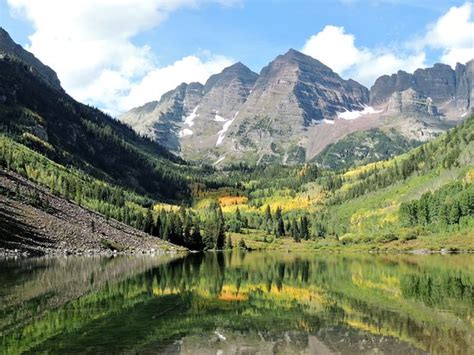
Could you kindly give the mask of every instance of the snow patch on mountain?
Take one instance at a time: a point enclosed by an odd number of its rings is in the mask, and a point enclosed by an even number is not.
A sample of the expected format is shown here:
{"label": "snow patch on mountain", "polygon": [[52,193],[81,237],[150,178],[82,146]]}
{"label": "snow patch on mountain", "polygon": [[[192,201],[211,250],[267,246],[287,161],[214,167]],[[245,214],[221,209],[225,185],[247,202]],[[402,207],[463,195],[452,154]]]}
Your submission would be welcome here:
{"label": "snow patch on mountain", "polygon": [[216,111],[214,119],[214,121],[219,122],[226,122],[226,119],[223,117],[219,115],[218,114],[219,111]]}
{"label": "snow patch on mountain", "polygon": [[375,110],[373,107],[364,105],[362,110],[355,110],[351,111],[347,110],[343,112],[337,112],[337,117],[341,119],[349,120],[353,120],[358,118],[364,115],[370,114],[374,114],[382,112],[382,110]]}
{"label": "snow patch on mountain", "polygon": [[185,117],[184,120],[184,124],[190,127],[192,127],[194,124],[194,119],[199,116],[197,113],[197,111],[199,107],[199,105],[195,107],[191,114]]}
{"label": "snow patch on mountain", "polygon": [[218,133],[218,138],[216,143],[216,147],[220,145],[223,141],[225,137],[225,133],[226,133],[233,122],[237,116],[239,112],[238,110],[234,115],[232,119],[228,120],[224,120],[223,128]]}
{"label": "snow patch on mountain", "polygon": [[225,155],[220,157],[219,158],[217,161],[213,163],[213,166],[215,166],[222,162],[226,157]]}
{"label": "snow patch on mountain", "polygon": [[323,121],[322,119],[323,123],[330,124],[334,124],[334,120],[323,119]]}
{"label": "snow patch on mountain", "polygon": [[185,129],[179,131],[178,134],[178,135],[180,138],[192,135],[193,133],[193,131],[189,129],[185,128]]}

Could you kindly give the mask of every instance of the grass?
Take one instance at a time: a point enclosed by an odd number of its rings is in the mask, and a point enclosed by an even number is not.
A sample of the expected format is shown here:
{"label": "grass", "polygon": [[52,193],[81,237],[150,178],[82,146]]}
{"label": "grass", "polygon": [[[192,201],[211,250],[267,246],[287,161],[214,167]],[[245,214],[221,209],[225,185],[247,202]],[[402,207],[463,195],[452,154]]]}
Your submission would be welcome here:
{"label": "grass", "polygon": [[437,233],[422,236],[409,240],[404,240],[401,238],[387,242],[371,240],[365,240],[357,243],[357,241],[345,244],[335,238],[323,238],[315,240],[302,241],[298,243],[289,237],[277,238],[260,230],[244,229],[242,233],[229,233],[235,247],[242,238],[249,249],[256,250],[273,250],[299,252],[329,251],[330,252],[391,252],[409,252],[423,250],[438,252],[443,250],[450,251],[474,252],[474,232],[469,230],[459,231],[454,231],[449,235]]}

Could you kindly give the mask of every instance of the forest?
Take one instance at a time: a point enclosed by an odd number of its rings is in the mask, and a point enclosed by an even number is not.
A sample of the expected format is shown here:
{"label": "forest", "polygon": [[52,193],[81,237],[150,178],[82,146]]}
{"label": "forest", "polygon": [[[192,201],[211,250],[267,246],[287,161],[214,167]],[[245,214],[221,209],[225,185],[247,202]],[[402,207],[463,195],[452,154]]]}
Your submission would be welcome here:
{"label": "forest", "polygon": [[[143,194],[120,185],[94,177],[81,169],[60,164],[43,155],[30,143],[36,139],[27,134],[15,141],[14,136],[2,135],[0,139],[0,165],[17,172],[31,180],[47,187],[56,194],[157,237],[194,250],[223,249],[238,247],[248,248],[248,241],[256,238],[269,248],[284,239],[299,244],[309,241],[322,242],[329,239],[343,245],[371,242],[385,243],[400,239],[409,240],[426,234],[447,233],[472,229],[474,225],[474,199],[472,153],[473,117],[436,140],[395,158],[342,171],[325,170],[314,165],[290,166],[232,166],[220,171],[206,167],[208,184],[198,182],[204,172],[187,181],[189,194],[181,203],[158,200],[151,194]],[[419,196],[395,203],[377,215],[379,208],[370,208],[370,201],[380,199],[384,194],[393,195],[393,190],[411,184],[420,191]],[[427,188],[429,179],[437,179],[448,172],[452,175],[437,188]],[[367,206],[361,207],[361,198]]]}
{"label": "forest", "polygon": [[[250,165],[239,162],[221,169],[185,162],[148,138],[138,135],[129,127],[94,108],[77,102],[62,91],[56,90],[41,80],[22,63],[6,56],[1,62],[0,68],[2,101],[0,105],[0,165],[46,187],[56,195],[157,237],[194,250],[223,249],[237,247],[252,249],[281,248],[315,249],[327,246],[343,246],[359,244],[386,244],[394,241],[407,242],[425,236],[459,235],[465,240],[474,227],[473,186],[474,173],[473,152],[474,117],[468,118],[465,122],[427,143],[391,158],[393,152],[384,160],[349,161],[331,168],[324,164],[313,163],[293,165],[268,164]],[[327,157],[357,140],[351,136],[348,142],[327,149]],[[38,196],[15,196],[47,209],[46,203],[38,200]],[[401,149],[408,148],[400,141]]]}

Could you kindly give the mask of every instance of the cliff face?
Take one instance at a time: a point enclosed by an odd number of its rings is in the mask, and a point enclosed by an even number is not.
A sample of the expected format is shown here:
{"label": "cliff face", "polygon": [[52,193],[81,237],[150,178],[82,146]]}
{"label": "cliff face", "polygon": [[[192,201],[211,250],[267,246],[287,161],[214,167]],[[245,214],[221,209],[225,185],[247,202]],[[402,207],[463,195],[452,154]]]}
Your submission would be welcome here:
{"label": "cliff face", "polygon": [[434,117],[440,116],[439,115],[437,107],[433,104],[433,100],[424,96],[420,94],[416,91],[411,88],[400,92],[394,92],[389,99],[387,107],[387,114],[394,115],[400,114],[411,115],[416,115]]}
{"label": "cliff face", "polygon": [[370,91],[370,102],[374,105],[379,105],[385,103],[389,100],[393,93],[400,92],[410,89],[414,90],[419,94],[431,99],[435,105],[441,106],[449,103],[458,110],[463,113],[472,109],[473,105],[473,88],[472,84],[474,76],[474,59],[464,65],[458,63],[454,71],[450,66],[443,64],[435,64],[432,68],[418,69],[412,74],[400,71],[390,76],[385,75],[377,79]]}
{"label": "cliff face", "polygon": [[152,102],[131,110],[120,117],[122,121],[130,125],[139,132],[156,140],[171,150],[176,152],[183,151],[188,147],[191,151],[201,145],[208,148],[215,146],[219,136],[218,132],[222,130],[222,126],[233,117],[241,106],[246,100],[258,76],[241,63],[237,63],[218,74],[211,76],[204,85],[199,83],[181,84],[175,89],[164,94],[159,101]]}
{"label": "cliff face", "polygon": [[49,67],[40,62],[33,54],[25,50],[19,45],[14,42],[8,33],[0,26],[0,57],[7,56],[20,61],[26,64],[39,76],[48,84],[58,90],[63,91],[62,87],[56,73]]}

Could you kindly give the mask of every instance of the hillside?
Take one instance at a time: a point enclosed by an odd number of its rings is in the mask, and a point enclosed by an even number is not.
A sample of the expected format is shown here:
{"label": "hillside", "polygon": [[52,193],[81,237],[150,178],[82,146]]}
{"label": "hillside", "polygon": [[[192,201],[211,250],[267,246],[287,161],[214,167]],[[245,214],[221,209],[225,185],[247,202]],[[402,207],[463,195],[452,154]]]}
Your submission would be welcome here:
{"label": "hillside", "polygon": [[310,249],[339,248],[349,245],[364,249],[450,249],[471,250],[474,236],[474,141],[474,116],[435,140],[394,158],[337,173],[309,166],[291,167],[265,167],[243,171],[241,167],[230,171],[229,180],[243,180],[243,190],[237,195],[217,191],[213,196],[205,197],[195,204],[197,208],[201,208],[211,199],[219,198],[235,241],[244,238],[251,247],[260,248]]}
{"label": "hillside", "polygon": [[181,200],[188,194],[189,169],[181,159],[177,158],[158,144],[141,137],[125,125],[96,109],[77,102],[63,92],[52,87],[33,72],[29,70],[29,66],[13,58],[6,56],[0,60],[0,126],[2,131],[6,132],[16,140],[38,151],[59,163],[69,166],[74,166],[88,173],[100,178],[157,198]]}
{"label": "hillside", "polygon": [[0,241],[0,255],[9,253],[29,255],[105,254],[120,253],[163,253],[171,251],[184,251],[184,249],[153,237],[143,232],[112,219],[107,218],[75,203],[52,194],[49,190],[26,179],[19,175],[0,168],[0,230],[2,237]]}

